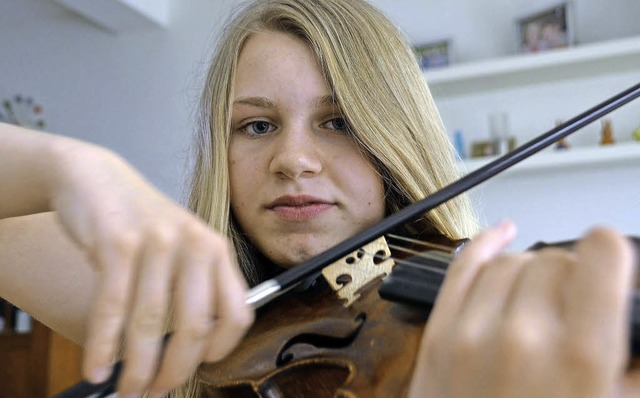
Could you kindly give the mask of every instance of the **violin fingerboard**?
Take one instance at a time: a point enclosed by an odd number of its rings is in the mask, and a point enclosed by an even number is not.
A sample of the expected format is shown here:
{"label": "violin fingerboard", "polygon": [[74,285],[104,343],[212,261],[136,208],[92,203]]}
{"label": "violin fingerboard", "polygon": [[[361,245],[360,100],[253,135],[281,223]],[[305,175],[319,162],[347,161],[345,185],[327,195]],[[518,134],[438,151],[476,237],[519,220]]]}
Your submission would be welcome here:
{"label": "violin fingerboard", "polygon": [[[395,265],[391,273],[384,279],[378,292],[382,298],[390,301],[426,307],[431,307],[434,303],[441,285],[444,281],[444,271],[448,265],[448,262],[420,256],[416,256],[408,259]],[[437,273],[432,270],[433,268],[442,269],[443,273]]]}

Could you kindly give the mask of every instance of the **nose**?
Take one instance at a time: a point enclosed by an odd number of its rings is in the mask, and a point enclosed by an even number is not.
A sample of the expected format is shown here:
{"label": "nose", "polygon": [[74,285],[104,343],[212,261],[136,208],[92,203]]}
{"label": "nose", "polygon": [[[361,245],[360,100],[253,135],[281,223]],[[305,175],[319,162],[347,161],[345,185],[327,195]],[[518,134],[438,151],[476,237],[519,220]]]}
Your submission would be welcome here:
{"label": "nose", "polygon": [[322,162],[320,150],[316,144],[320,144],[313,138],[314,132],[301,128],[296,129],[284,130],[279,132],[278,139],[273,142],[274,148],[273,156],[270,163],[269,170],[273,173],[293,180],[304,177],[310,177],[321,172],[322,168]]}

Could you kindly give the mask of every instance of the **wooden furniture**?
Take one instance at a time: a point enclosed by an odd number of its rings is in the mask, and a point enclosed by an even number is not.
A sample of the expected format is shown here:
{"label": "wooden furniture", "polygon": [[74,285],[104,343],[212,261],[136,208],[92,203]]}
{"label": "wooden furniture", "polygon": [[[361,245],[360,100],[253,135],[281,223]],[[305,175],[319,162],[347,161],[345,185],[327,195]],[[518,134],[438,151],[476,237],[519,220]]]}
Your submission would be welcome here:
{"label": "wooden furniture", "polygon": [[0,398],[43,398],[50,397],[78,382],[81,378],[82,348],[76,344],[56,333],[39,322],[33,321],[33,330],[29,333],[20,334],[6,330],[0,334]]}

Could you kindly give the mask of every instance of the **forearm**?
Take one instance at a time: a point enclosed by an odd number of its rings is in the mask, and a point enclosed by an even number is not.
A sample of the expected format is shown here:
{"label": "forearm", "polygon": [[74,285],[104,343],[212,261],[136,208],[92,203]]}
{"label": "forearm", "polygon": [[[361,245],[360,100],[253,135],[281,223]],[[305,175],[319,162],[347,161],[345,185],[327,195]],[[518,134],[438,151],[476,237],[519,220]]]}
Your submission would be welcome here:
{"label": "forearm", "polygon": [[91,144],[85,144],[70,138],[26,129],[8,124],[0,123],[0,219],[5,218],[39,213],[52,210],[51,202],[57,174],[61,172],[61,154],[82,147],[91,148]]}
{"label": "forearm", "polygon": [[29,216],[0,219],[0,295],[27,312],[43,323],[70,339],[80,344],[84,343],[87,319],[98,282],[98,273],[88,263],[86,254],[81,252],[64,232],[53,213],[44,213]]}
{"label": "forearm", "polygon": [[69,187],[68,178],[74,169],[93,170],[93,162],[100,162],[102,154],[110,152],[93,145],[62,136],[34,131],[11,125],[0,123],[0,295],[27,311],[41,321],[79,343],[83,342],[88,313],[93,297],[97,276],[95,271],[87,262],[87,253],[83,253],[81,248],[74,244],[54,213],[43,214],[50,211],[57,211],[55,199]]}

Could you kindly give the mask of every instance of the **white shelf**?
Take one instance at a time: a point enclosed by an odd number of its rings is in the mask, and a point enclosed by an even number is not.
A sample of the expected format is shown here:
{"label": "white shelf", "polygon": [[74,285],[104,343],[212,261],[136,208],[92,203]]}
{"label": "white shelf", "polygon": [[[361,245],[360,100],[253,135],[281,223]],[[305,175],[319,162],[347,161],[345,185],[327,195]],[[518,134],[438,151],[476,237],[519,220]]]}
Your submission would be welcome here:
{"label": "white shelf", "polygon": [[[625,142],[606,146],[575,148],[570,148],[567,150],[561,150],[545,149],[543,152],[536,154],[506,170],[501,174],[514,174],[576,168],[592,167],[606,164],[608,166],[619,164],[630,164],[640,167],[640,142]],[[484,158],[465,160],[462,164],[466,172],[471,172],[498,158],[496,157],[484,157]]]}
{"label": "white shelf", "polygon": [[434,96],[454,95],[557,80],[582,76],[637,70],[640,65],[640,36],[607,41],[563,49],[552,50],[541,53],[513,55],[500,58],[467,63],[425,71],[424,76],[430,86]]}

